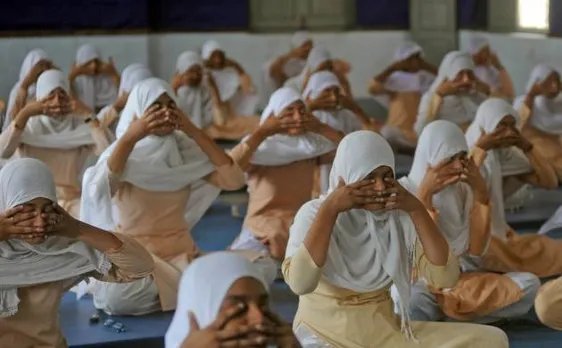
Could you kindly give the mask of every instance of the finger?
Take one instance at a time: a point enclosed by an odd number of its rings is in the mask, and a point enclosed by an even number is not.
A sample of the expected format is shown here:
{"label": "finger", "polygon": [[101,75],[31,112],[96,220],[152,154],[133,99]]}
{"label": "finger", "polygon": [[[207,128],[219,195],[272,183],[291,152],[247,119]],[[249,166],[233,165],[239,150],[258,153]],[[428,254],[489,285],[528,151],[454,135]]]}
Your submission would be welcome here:
{"label": "finger", "polygon": [[11,227],[9,230],[9,234],[14,236],[17,235],[23,235],[30,234],[43,233],[45,232],[43,228],[38,228],[31,225],[27,226],[23,225],[18,225]]}
{"label": "finger", "polygon": [[361,180],[356,182],[349,185],[350,188],[355,189],[362,189],[362,188],[370,186],[374,184],[374,182],[375,181],[371,180],[366,179],[368,180]]}
{"label": "finger", "polygon": [[188,314],[190,329],[191,332],[200,330],[199,325],[197,321],[193,312],[189,311]]}
{"label": "finger", "polygon": [[157,119],[148,123],[147,127],[149,130],[153,130],[156,128],[160,128],[170,122],[169,120],[164,118],[159,118],[161,119]]}
{"label": "finger", "polygon": [[398,187],[392,187],[387,189],[386,189],[381,193],[384,195],[398,194],[400,191]]}
{"label": "finger", "polygon": [[337,189],[338,188],[340,188],[345,186],[345,183],[342,177],[340,176],[338,179]]}
{"label": "finger", "polygon": [[239,303],[237,306],[230,308],[220,315],[211,325],[212,328],[216,330],[222,330],[227,323],[238,316],[243,313],[247,311],[247,306],[243,303]]}
{"label": "finger", "polygon": [[268,319],[274,324],[280,326],[285,326],[285,322],[276,314],[274,313],[270,310],[264,310],[263,312],[264,316]]}
{"label": "finger", "polygon": [[37,216],[37,212],[21,212],[14,215],[10,218],[9,218],[11,223],[14,224],[20,223],[20,222],[33,219]]}
{"label": "finger", "polygon": [[264,336],[259,335],[255,337],[238,339],[225,341],[219,343],[219,347],[223,348],[236,347],[258,347],[263,345],[269,340]]}
{"label": "finger", "polygon": [[14,216],[16,214],[23,211],[24,210],[24,206],[23,205],[19,205],[17,206],[16,206],[7,210],[1,214],[0,215],[1,218],[10,218]]}

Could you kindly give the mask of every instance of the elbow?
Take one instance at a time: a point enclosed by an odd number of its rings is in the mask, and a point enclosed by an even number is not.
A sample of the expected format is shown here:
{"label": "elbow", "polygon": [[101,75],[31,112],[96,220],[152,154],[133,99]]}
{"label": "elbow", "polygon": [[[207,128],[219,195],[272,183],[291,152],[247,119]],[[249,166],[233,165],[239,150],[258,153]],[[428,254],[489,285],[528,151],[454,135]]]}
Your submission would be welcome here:
{"label": "elbow", "polygon": [[221,188],[227,191],[234,191],[242,189],[246,184],[246,180],[245,175],[241,168],[237,165],[233,163],[232,168],[228,176],[223,176],[224,178],[223,183]]}
{"label": "elbow", "polygon": [[[299,296],[302,296],[307,295],[315,291],[316,288],[318,283],[313,281],[305,282],[293,282],[289,281],[287,282],[292,292]],[[287,279],[289,278],[284,278]]]}

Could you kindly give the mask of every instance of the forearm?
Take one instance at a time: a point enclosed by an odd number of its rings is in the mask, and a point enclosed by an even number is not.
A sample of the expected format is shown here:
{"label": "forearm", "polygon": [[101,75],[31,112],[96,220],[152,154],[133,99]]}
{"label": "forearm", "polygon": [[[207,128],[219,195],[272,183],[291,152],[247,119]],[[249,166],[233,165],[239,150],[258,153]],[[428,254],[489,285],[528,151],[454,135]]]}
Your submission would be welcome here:
{"label": "forearm", "polygon": [[382,85],[384,85],[384,84],[388,78],[394,71],[394,69],[392,65],[388,67],[380,73],[373,78]]}
{"label": "forearm", "polygon": [[109,252],[117,250],[123,246],[123,242],[112,233],[104,230],[99,229],[95,227],[79,221],[78,230],[79,228],[77,239],[85,243],[102,252]]}
{"label": "forearm", "polygon": [[443,266],[447,264],[449,249],[447,241],[441,234],[438,228],[426,209],[422,205],[422,209],[419,209],[410,213],[410,216],[415,226],[420,242],[423,247],[427,259],[434,265],[439,266]]}
{"label": "forearm", "polygon": [[127,161],[135,146],[136,141],[129,139],[126,134],[118,140],[114,150],[110,156],[108,160],[108,167],[111,172],[116,175],[120,175],[124,172],[126,165]]}
{"label": "forearm", "polygon": [[556,189],[558,185],[558,179],[555,171],[551,164],[539,153],[537,149],[533,147],[531,150],[526,152],[526,155],[530,162],[533,169],[533,173],[531,174],[523,175],[522,177],[525,182],[529,183],[538,187],[549,189]]}
{"label": "forearm", "polygon": [[515,93],[512,81],[508,73],[503,66],[498,69],[499,71],[499,77],[501,85],[500,89],[503,96],[509,99],[513,99],[515,95]]}
{"label": "forearm", "polygon": [[308,251],[317,267],[323,267],[326,261],[333,228],[337,220],[338,214],[335,210],[331,208],[330,204],[325,201],[320,208],[316,216],[304,241],[304,245]]}
{"label": "forearm", "polygon": [[261,144],[268,136],[263,130],[258,128],[254,133],[252,133],[246,141],[236,146],[230,153],[231,156],[241,169],[245,171],[249,170],[251,166],[250,161],[253,156],[255,152]]}
{"label": "forearm", "polygon": [[470,235],[469,254],[476,256],[481,256],[484,252],[490,238],[491,230],[491,212],[489,204],[483,204],[475,199],[473,205],[471,212],[470,231]]}
{"label": "forearm", "polygon": [[233,163],[232,159],[222,148],[217,145],[213,139],[212,139],[200,129],[195,126],[196,125],[191,124],[188,128],[183,131],[194,140],[201,149],[208,157],[211,162],[217,167],[221,167],[226,165],[230,165]]}
{"label": "forearm", "polygon": [[332,142],[336,145],[338,145],[345,135],[344,133],[333,128],[326,124],[322,124],[322,125],[318,133],[319,134],[323,136]]}
{"label": "forearm", "polygon": [[10,119],[11,120],[15,120],[20,111],[25,107],[25,104],[27,100],[28,95],[27,91],[27,87],[23,87],[22,83],[22,87],[19,88],[15,101],[9,115]]}

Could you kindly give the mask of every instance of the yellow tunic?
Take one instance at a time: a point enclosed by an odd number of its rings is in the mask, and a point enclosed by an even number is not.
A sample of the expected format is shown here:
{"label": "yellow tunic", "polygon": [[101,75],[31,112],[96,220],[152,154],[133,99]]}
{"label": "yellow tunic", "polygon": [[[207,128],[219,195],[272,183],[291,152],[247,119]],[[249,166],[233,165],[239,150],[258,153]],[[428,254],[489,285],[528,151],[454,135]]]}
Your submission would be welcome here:
{"label": "yellow tunic", "polygon": [[[498,328],[473,324],[420,322],[412,322],[412,328],[420,344],[407,340],[400,329],[400,319],[394,314],[392,301],[388,287],[369,293],[358,293],[331,285],[322,275],[322,269],[317,267],[303,243],[294,256],[285,260],[282,267],[284,277],[293,291],[300,295],[299,306],[294,322],[294,329],[304,326],[323,341],[334,347],[341,348],[387,347],[392,348],[410,347],[471,348],[492,347],[509,347],[507,336]],[[430,284],[440,288],[452,287],[458,278],[458,263],[455,257],[450,257],[446,266],[435,266],[429,263],[423,254],[417,252],[417,269]],[[417,251],[422,250],[418,243]]]}

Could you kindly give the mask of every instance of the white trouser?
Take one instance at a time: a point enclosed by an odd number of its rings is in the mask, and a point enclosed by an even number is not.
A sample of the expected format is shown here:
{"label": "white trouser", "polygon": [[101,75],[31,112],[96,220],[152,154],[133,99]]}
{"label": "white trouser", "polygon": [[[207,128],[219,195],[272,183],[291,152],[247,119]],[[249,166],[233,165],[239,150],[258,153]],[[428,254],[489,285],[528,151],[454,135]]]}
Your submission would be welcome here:
{"label": "white trouser", "polygon": [[248,250],[255,251],[260,253],[264,256],[263,260],[268,260],[268,266],[262,266],[265,270],[268,281],[272,274],[272,262],[275,266],[275,275],[272,282],[276,279],[282,279],[283,277],[281,273],[281,264],[277,261],[273,260],[269,255],[269,251],[268,247],[259,241],[247,228],[243,227],[241,233],[231,245],[229,250]]}
{"label": "white trouser", "polygon": [[[541,285],[540,279],[531,273],[517,272],[504,274],[511,278],[520,288],[524,294],[520,300],[496,311],[484,317],[476,318],[472,321],[475,323],[485,324],[495,322],[504,319],[514,318],[522,316],[529,312],[533,305],[537,292]],[[412,286],[409,312],[412,321],[457,321],[454,319],[446,317],[437,302],[435,295],[430,292],[424,282],[419,281]],[[391,286],[391,295],[395,303],[395,312],[397,312],[399,299],[398,294],[394,286]]]}

